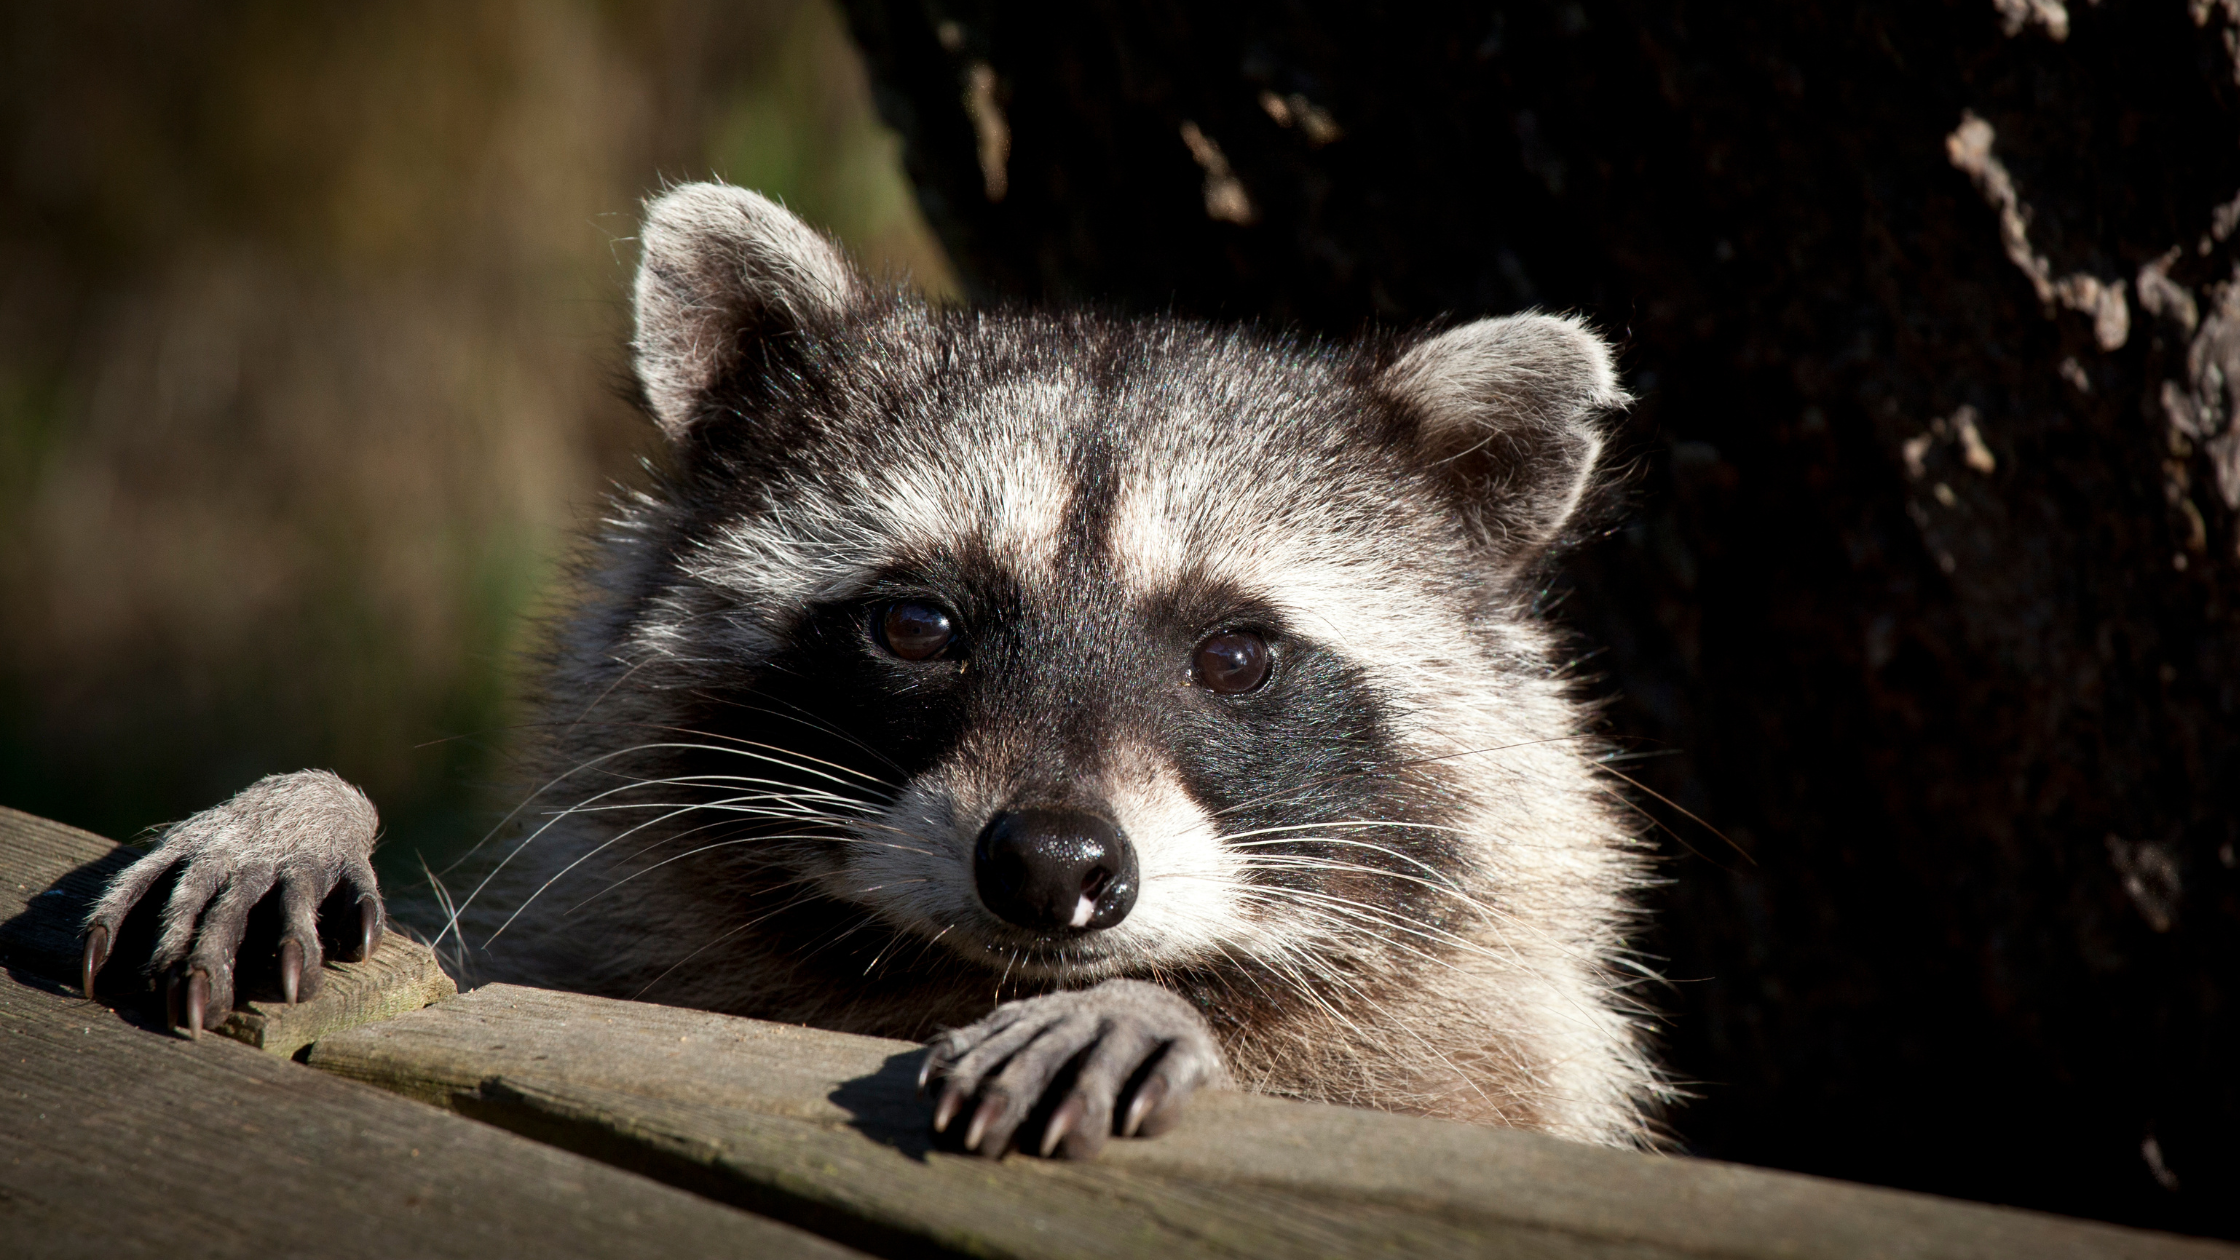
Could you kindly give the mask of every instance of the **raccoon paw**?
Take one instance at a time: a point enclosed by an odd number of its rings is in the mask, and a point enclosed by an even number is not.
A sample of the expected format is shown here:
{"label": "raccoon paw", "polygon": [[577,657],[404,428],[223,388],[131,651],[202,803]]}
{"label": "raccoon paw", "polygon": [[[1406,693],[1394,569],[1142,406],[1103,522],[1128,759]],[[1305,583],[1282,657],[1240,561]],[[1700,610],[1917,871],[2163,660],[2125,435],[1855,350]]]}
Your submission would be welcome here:
{"label": "raccoon paw", "polygon": [[964,1149],[1001,1156],[1030,1117],[1041,1116],[1040,1154],[1094,1158],[1110,1134],[1151,1136],[1170,1128],[1192,1091],[1227,1084],[1223,1058],[1203,1017],[1179,995],[1145,982],[1117,978],[1084,991],[1064,992],[1004,1004],[980,1022],[936,1037],[921,1073],[920,1088],[938,1077],[942,1082],[932,1126],[942,1133],[973,1103],[961,1140]]}
{"label": "raccoon paw", "polygon": [[322,928],[344,962],[370,957],[384,931],[383,909],[370,859],[378,825],[376,810],[363,794],[330,772],[306,771],[263,778],[231,799],[169,828],[156,849],[117,875],[86,919],[82,978],[88,998],[133,908],[167,876],[173,880],[147,974],[165,980],[169,1025],[197,1037],[205,1026],[221,1021],[234,1004],[236,961],[249,928],[250,910],[278,889],[279,937],[270,943],[282,994],[289,1003],[316,996],[321,986]]}

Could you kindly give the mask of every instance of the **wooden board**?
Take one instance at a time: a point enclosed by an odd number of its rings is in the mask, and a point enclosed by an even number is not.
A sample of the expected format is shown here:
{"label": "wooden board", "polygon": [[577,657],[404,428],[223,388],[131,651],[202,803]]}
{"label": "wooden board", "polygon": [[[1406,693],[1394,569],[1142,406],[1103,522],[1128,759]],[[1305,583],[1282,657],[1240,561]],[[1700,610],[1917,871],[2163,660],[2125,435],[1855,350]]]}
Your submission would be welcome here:
{"label": "wooden board", "polygon": [[172,1255],[345,1256],[759,1256],[837,1257],[852,1254],[823,1240],[574,1154],[326,1075],[223,1038],[194,1041],[131,1025],[92,1002],[22,984],[0,984],[0,1254],[11,1257]]}
{"label": "wooden board", "polygon": [[921,1051],[911,1044],[496,984],[415,1013],[320,1040],[307,1058],[314,1066],[431,1101],[879,1252],[1027,1257],[1420,1255],[1836,1257],[2238,1257],[2237,1247],[1730,1165],[1603,1150],[1530,1134],[1232,1094],[1199,1099],[1178,1130],[1149,1141],[1114,1142],[1095,1166],[1014,1157],[1001,1163],[930,1149],[914,1081]]}
{"label": "wooden board", "polygon": [[[18,811],[0,808],[0,965],[63,982],[75,981],[80,967],[80,925],[86,911],[115,874],[143,854],[141,850]],[[330,963],[319,996],[291,1007],[285,1003],[253,1001],[229,1013],[213,1030],[281,1056],[291,1056],[321,1035],[422,1007],[457,991],[430,949],[400,932],[388,932],[372,957],[361,963]]]}
{"label": "wooden board", "polygon": [[2240,1257],[2238,1247],[1715,1163],[1607,1151],[1528,1134],[1233,1094],[1200,1098],[1177,1130],[1151,1141],[1114,1142],[1097,1164],[963,1156],[932,1148],[914,1083],[920,1047],[679,1009],[497,985],[426,1005],[425,974],[410,966],[336,971],[328,993],[354,993],[300,1057],[333,1076],[216,1038],[191,1043],[74,997],[78,921],[102,882],[132,855],[87,834],[0,810],[0,959],[19,983],[0,987],[0,1062],[13,1061],[0,1097],[0,1254],[120,1254],[176,1248],[405,1254],[843,1254],[764,1216],[879,1254],[1026,1257],[1368,1256],[1677,1257]]}
{"label": "wooden board", "polygon": [[[0,956],[12,978],[0,981],[0,1255],[117,1257],[162,1254],[488,1257],[515,1255],[844,1257],[845,1248],[610,1166],[322,1073],[219,1037],[193,1042],[77,996],[77,923],[105,877],[137,854],[85,833],[0,810]],[[332,975],[328,989],[354,991],[343,1009],[378,1011],[368,977],[410,975],[410,967]]]}

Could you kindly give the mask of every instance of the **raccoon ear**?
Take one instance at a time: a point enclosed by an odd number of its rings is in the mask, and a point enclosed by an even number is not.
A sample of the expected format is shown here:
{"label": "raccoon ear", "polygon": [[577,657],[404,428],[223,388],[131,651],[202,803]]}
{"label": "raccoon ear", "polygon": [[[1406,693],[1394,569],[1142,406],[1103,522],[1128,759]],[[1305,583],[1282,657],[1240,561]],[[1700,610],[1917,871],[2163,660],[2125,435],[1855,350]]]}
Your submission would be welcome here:
{"label": "raccoon ear", "polygon": [[864,286],[838,247],[778,204],[749,190],[707,181],[679,186],[649,203],[642,233],[642,259],[635,283],[635,368],[660,429],[673,441],[682,438],[692,425],[698,401],[753,341],[839,320],[864,296]]}
{"label": "raccoon ear", "polygon": [[1605,442],[1604,417],[1632,402],[1618,384],[1610,347],[1579,318],[1530,314],[1478,321],[1444,333],[1414,347],[1381,374],[1379,387],[1414,416],[1423,457],[1458,482],[1473,533],[1513,564],[1528,563],[1558,537],[1588,491]]}

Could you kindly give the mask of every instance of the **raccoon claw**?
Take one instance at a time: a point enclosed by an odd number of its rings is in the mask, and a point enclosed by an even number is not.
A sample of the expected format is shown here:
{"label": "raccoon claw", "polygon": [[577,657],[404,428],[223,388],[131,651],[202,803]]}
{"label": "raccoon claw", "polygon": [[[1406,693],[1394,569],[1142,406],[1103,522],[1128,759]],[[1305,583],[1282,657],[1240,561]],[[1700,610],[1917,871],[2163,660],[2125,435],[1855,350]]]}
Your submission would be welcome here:
{"label": "raccoon claw", "polygon": [[[1009,1107],[1010,1100],[1000,1093],[992,1093],[984,1099],[972,1118],[963,1140],[964,1147],[969,1151],[977,1151],[990,1126],[1002,1120]],[[991,1153],[1000,1153],[1007,1144],[1008,1132],[1011,1126],[1004,1126],[1003,1133],[1004,1137],[991,1145]]]}
{"label": "raccoon claw", "polygon": [[282,943],[279,953],[280,980],[285,1004],[292,1006],[298,1004],[304,969],[304,950],[300,941],[290,939]]}
{"label": "raccoon claw", "polygon": [[[1039,1153],[1043,1158],[1049,1158],[1064,1140],[1078,1132],[1080,1138],[1069,1149],[1069,1155],[1081,1158],[1092,1157],[1101,1146],[1102,1136],[1093,1130],[1083,1130],[1081,1126],[1090,1109],[1086,1098],[1078,1092],[1069,1096],[1052,1114],[1046,1125]],[[1096,1149],[1078,1152],[1073,1149],[1087,1142],[1094,1142]]]}
{"label": "raccoon claw", "polygon": [[167,1022],[172,1031],[185,1031],[190,1040],[198,1040],[205,1027],[211,1003],[211,981],[208,973],[197,968],[180,975],[173,975],[167,993]]}
{"label": "raccoon claw", "polygon": [[1020,1129],[1038,1109],[1048,1108],[1036,1148],[1044,1155],[1094,1158],[1110,1135],[1153,1135],[1171,1126],[1191,1092],[1225,1081],[1222,1058],[1201,1016],[1177,995],[1143,982],[1118,979],[1085,991],[1056,994],[1007,1004],[976,1025],[946,1033],[933,1044],[920,1080],[944,1079],[932,1118],[934,1131],[945,1134],[969,1101],[978,1100],[961,1142],[964,1149],[999,1156],[1012,1147]]}
{"label": "raccoon claw", "polygon": [[86,933],[82,961],[82,987],[85,996],[90,1000],[94,997],[96,980],[109,955],[111,934],[105,925],[95,924]]}
{"label": "raccoon claw", "polygon": [[1124,1137],[1154,1136],[1171,1126],[1171,1119],[1146,1130],[1146,1121],[1162,1114],[1159,1110],[1167,1095],[1167,1087],[1164,1080],[1155,1075],[1139,1088],[1129,1107],[1121,1132]]}
{"label": "raccoon claw", "polygon": [[937,1104],[932,1123],[935,1133],[944,1133],[959,1111],[965,1097],[965,1091],[954,1086],[944,1091]]}
{"label": "raccoon claw", "polygon": [[370,958],[378,947],[383,933],[383,926],[380,902],[373,899],[363,899],[358,902],[359,918],[359,935],[355,954],[346,961],[362,962]]}

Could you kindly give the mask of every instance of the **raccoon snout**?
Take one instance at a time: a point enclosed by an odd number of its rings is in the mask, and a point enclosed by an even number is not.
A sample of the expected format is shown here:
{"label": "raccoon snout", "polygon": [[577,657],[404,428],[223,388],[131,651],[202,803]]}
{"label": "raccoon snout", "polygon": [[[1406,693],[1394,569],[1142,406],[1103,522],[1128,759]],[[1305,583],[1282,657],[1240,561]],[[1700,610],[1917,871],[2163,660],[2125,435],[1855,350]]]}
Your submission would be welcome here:
{"label": "raccoon snout", "polygon": [[1138,867],[1135,849],[1112,821],[1078,810],[1025,809],[998,813],[981,833],[974,852],[975,883],[984,905],[1007,922],[1036,931],[1093,931],[1118,925],[1131,910],[1137,895]]}

